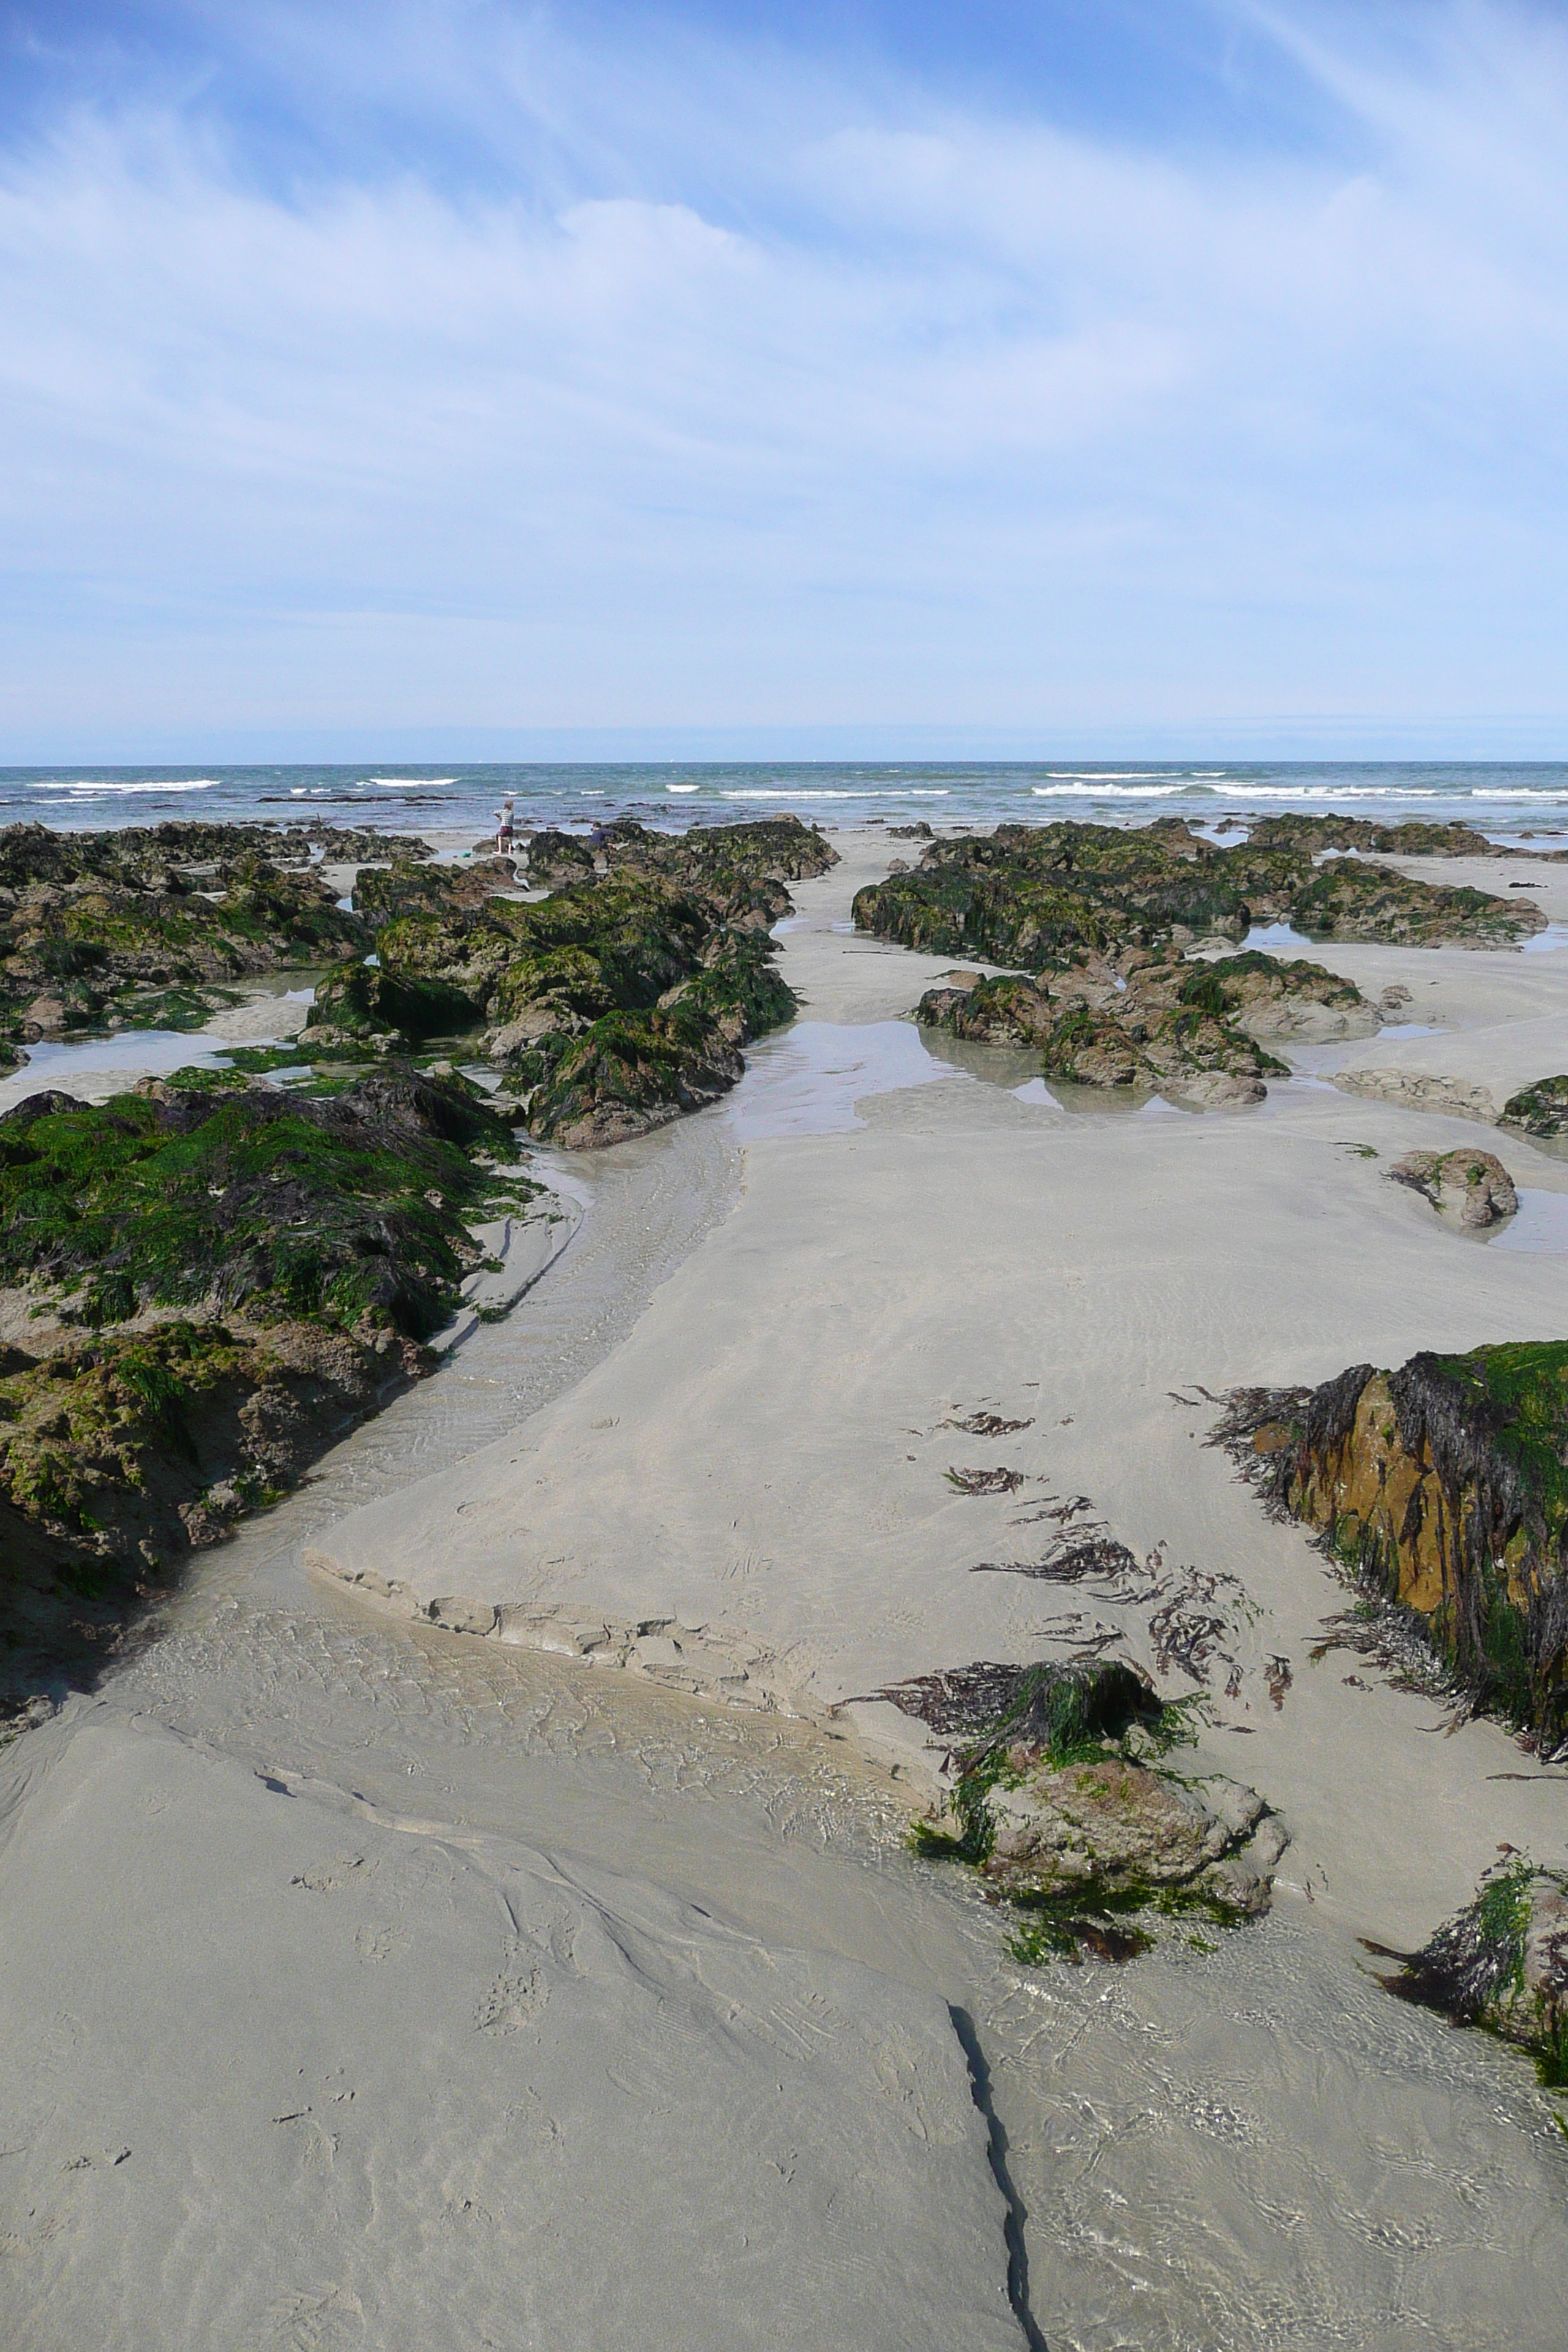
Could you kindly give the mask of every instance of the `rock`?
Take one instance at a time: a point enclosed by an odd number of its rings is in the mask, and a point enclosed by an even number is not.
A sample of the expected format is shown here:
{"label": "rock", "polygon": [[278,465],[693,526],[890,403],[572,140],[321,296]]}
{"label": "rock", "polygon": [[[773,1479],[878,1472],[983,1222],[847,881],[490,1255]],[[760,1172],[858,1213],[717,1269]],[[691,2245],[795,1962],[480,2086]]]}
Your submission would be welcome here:
{"label": "rock", "polygon": [[1419,1952],[1405,1957],[1397,1974],[1383,1979],[1387,1988],[1461,2024],[1479,2025],[1531,2051],[1543,2063],[1543,2078],[1560,2084],[1568,2055],[1568,1873],[1537,1867],[1526,1855],[1510,1855],[1497,1864],[1481,1880],[1475,1901],[1445,1925]]}
{"label": "rock", "polygon": [[1511,1176],[1496,1157],[1487,1152],[1458,1150],[1444,1153],[1412,1151],[1386,1171],[1389,1180],[1415,1189],[1441,1212],[1456,1216],[1466,1228],[1481,1229],[1514,1214],[1519,1206]]}
{"label": "rock", "polygon": [[0,1074],[7,1073],[26,1065],[30,1057],[23,1046],[0,1039]]}
{"label": "rock", "polygon": [[1255,919],[1289,919],[1302,930],[1336,939],[1512,946],[1543,927],[1539,908],[1480,891],[1432,886],[1389,866],[1343,858],[1319,867],[1304,837],[1257,828],[1248,842],[1222,848],[1174,818],[1134,829],[1061,822],[1001,825],[992,834],[931,841],[916,868],[860,890],[853,903],[856,927],[931,953],[978,952],[994,961],[1038,972],[1136,947],[1153,950],[1215,937],[1238,942]]}
{"label": "rock", "polygon": [[1268,1810],[1255,1791],[1216,1775],[1193,1786],[1137,1764],[1110,1759],[1052,1769],[1015,1750],[1009,1754],[1010,1777],[994,1786],[986,1800],[994,1832],[993,1853],[984,1866],[985,1877],[1006,1889],[1060,1894],[1090,1882],[1101,1889],[1192,1887],[1248,1910],[1268,1908],[1256,1873],[1228,1866]]}
{"label": "rock", "polygon": [[67,1009],[63,1002],[56,997],[40,995],[26,1007],[21,1015],[24,1025],[24,1034],[30,1042],[61,1034],[67,1025]]}
{"label": "rock", "polygon": [[1498,1114],[1492,1096],[1482,1087],[1447,1076],[1415,1073],[1397,1068],[1373,1068],[1335,1073],[1331,1082],[1340,1089],[1366,1098],[1391,1102],[1419,1110],[1438,1112],[1495,1125]]}
{"label": "rock", "polygon": [[1568,1134],[1568,1074],[1543,1078],[1512,1095],[1504,1106],[1499,1123],[1534,1136],[1553,1137]]}
{"label": "rock", "polygon": [[1194,1077],[1183,1077],[1175,1083],[1174,1089],[1183,1099],[1213,1108],[1249,1108],[1266,1099],[1267,1088],[1261,1079],[1254,1076],[1224,1072],[1208,1072]]}
{"label": "rock", "polygon": [[1415,1355],[1396,1372],[1358,1364],[1313,1391],[1238,1391],[1215,1434],[1258,1486],[1272,1515],[1300,1518],[1321,1531],[1325,1550],[1367,1590],[1399,1606],[1401,1625],[1417,1624],[1471,1704],[1515,1721],[1544,1753],[1568,1739],[1568,1341],[1504,1343],[1454,1356]]}
{"label": "rock", "polygon": [[1152,1911],[1199,1910],[1230,1922],[1268,1910],[1272,1870],[1289,1839],[1258,1793],[1219,1774],[1194,1780],[1162,1769],[1152,1759],[1185,1733],[1140,1671],[1125,1664],[1085,1661],[1059,1667],[974,1667],[923,1678],[879,1695],[939,1726],[974,1719],[975,1707],[1000,1710],[994,1728],[963,1751],[946,1812],[916,1832],[915,1847],[931,1858],[957,1858],[977,1868],[994,1890],[1021,1906],[1029,1923],[1012,1943],[1016,1957],[1035,1962],[1048,1956],[1131,1958],[1152,1940],[1146,1928],[1115,1924]]}

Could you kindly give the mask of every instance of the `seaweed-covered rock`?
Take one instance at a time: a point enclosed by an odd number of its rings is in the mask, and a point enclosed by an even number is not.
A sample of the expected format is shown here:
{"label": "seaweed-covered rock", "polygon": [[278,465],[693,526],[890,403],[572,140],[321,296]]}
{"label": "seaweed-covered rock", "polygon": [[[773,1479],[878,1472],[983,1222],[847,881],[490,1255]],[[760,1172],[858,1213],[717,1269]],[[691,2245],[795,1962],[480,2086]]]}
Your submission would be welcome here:
{"label": "seaweed-covered rock", "polygon": [[1284,849],[1314,856],[1327,851],[1415,857],[1507,857],[1529,854],[1498,845],[1465,821],[1407,820],[1392,826],[1374,820],[1326,813],[1309,814],[1291,812],[1263,819],[1250,826],[1249,845],[1261,850]]}
{"label": "seaweed-covered rock", "polygon": [[174,991],[198,1021],[225,1001],[223,984],[249,974],[334,959],[370,942],[366,926],[337,907],[329,888],[311,873],[287,871],[248,855],[218,870],[221,896],[210,897],[166,875],[147,885],[85,877],[64,882],[31,881],[0,908],[0,1008],[34,1035],[91,1024],[142,1025],[169,1017]]}
{"label": "seaweed-covered rock", "polygon": [[628,1139],[682,1113],[707,1106],[737,1081],[743,1068],[739,1047],[750,1038],[790,1018],[796,1000],[773,966],[771,941],[755,934],[721,933],[710,962],[670,990],[648,1011],[607,1013],[571,1039],[544,1034],[515,1065],[518,1078],[532,1087],[526,1116],[530,1132],[577,1149]]}
{"label": "seaweed-covered rock", "polygon": [[356,1038],[394,1035],[416,1041],[460,1033],[479,1024],[479,1007],[464,992],[439,981],[405,976],[357,961],[334,968],[317,983],[310,1024],[300,1034],[300,1044],[308,1050],[328,1034]]}
{"label": "seaweed-covered rock", "polygon": [[152,1307],[244,1313],[252,1321],[313,1316],[338,1326],[423,1339],[453,1310],[461,1276],[477,1257],[466,1228],[500,1188],[468,1155],[477,1146],[510,1153],[510,1131],[463,1082],[387,1069],[320,1099],[260,1086],[239,1091],[151,1088],[91,1108],[54,1094],[30,1097],[0,1118],[0,1284],[27,1284],[66,1299],[84,1324],[116,1325]]}
{"label": "seaweed-covered rock", "polygon": [[1218,1018],[1257,1040],[1291,1038],[1311,1043],[1374,1035],[1381,1024],[1381,1008],[1371,1003],[1353,983],[1310,961],[1282,959],[1254,950],[1212,961],[1184,982],[1182,994],[1184,1004],[1202,1003]]}
{"label": "seaweed-covered rock", "polygon": [[1252,1452],[1269,1507],[1321,1529],[1330,1552],[1369,1588],[1412,1612],[1475,1706],[1500,1712],[1525,1727],[1544,1750],[1568,1738],[1568,1342],[1514,1343],[1479,1348],[1462,1357],[1419,1353],[1395,1372],[1357,1365],[1314,1391],[1247,1400],[1248,1411],[1221,1425],[1219,1439]]}
{"label": "seaweed-covered rock", "polygon": [[184,1087],[157,1081],[95,1108],[54,1090],[27,1098],[0,1118],[0,1282],[38,1307],[37,1341],[0,1353],[0,1697],[36,1687],[40,1675],[88,1674],[179,1558],[290,1485],[355,1415],[373,1409],[388,1387],[435,1369],[425,1340],[458,1303],[460,1279],[483,1255],[468,1225],[536,1189],[493,1174],[482,1160],[511,1156],[510,1130],[464,1085],[389,1067],[317,1099],[241,1084]]}
{"label": "seaweed-covered rock", "polygon": [[621,1141],[714,1099],[742,1075],[741,1047],[749,1038],[791,1017],[796,1001],[775,970],[773,941],[750,917],[754,892],[783,887],[742,872],[746,859],[719,874],[711,847],[699,845],[698,856],[721,887],[718,896],[626,863],[594,881],[573,883],[532,905],[494,898],[464,913],[400,915],[380,931],[377,949],[387,984],[438,985],[460,997],[489,1024],[485,1048],[527,1092],[530,1131],[576,1147]]}
{"label": "seaweed-covered rock", "polygon": [[1239,940],[1247,927],[1246,903],[1226,878],[1219,853],[1182,828],[1126,829],[1062,823],[1040,827],[1004,824],[993,835],[933,841],[915,869],[859,891],[853,905],[856,927],[924,951],[942,954],[971,953],[1037,971],[1083,961],[1123,946],[1167,947],[1177,925],[1193,937],[1216,932]]}
{"label": "seaweed-covered rock", "polygon": [[1519,1204],[1512,1179],[1500,1161],[1491,1153],[1461,1150],[1445,1153],[1415,1151],[1406,1155],[1386,1171],[1389,1179],[1416,1191],[1441,1212],[1455,1216],[1463,1227],[1483,1229],[1515,1213]]}
{"label": "seaweed-covered rock", "polygon": [[[1027,976],[1009,974],[961,985],[944,984],[925,992],[917,1007],[916,1019],[924,1025],[938,1027],[968,1041],[999,1046],[1043,1045],[1058,1024],[1063,994]],[[1095,1002],[1101,1002],[1112,992],[1110,983],[1093,992]]]}
{"label": "seaweed-covered rock", "polygon": [[1534,2053],[1544,2082],[1557,2088],[1568,2084],[1568,1873],[1538,1867],[1527,1855],[1510,1855],[1485,1874],[1473,1902],[1442,1927],[1421,1950],[1405,1958],[1397,1973],[1383,1979],[1389,1989],[1461,2024],[1481,2026]]}
{"label": "seaweed-covered rock", "polygon": [[1376,864],[1342,858],[1322,866],[1291,895],[1289,919],[1301,930],[1321,938],[1423,946],[1454,943],[1482,947],[1512,945],[1546,927],[1546,916],[1537,908],[1472,888],[1433,886]]}
{"label": "seaweed-covered rock", "polygon": [[[1286,1067],[1232,1022],[1224,966],[1184,966],[1176,955],[1157,959],[1137,952],[1124,959],[1126,979],[1101,961],[1036,976],[1005,975],[962,989],[947,985],[925,993],[916,1018],[979,1043],[1039,1046],[1045,1076],[1098,1087],[1171,1088],[1186,1097],[1217,1106],[1257,1101],[1264,1097],[1263,1074]],[[1264,993],[1249,970],[1228,986],[1253,985],[1255,995]]]}
{"label": "seaweed-covered rock", "polygon": [[1052,1956],[1126,1958],[1149,1947],[1151,1916],[1196,1914],[1226,1925],[1268,1909],[1272,1870],[1288,1839],[1261,1798],[1220,1774],[1196,1780],[1160,1769],[1157,1758],[1189,1737],[1179,1709],[1164,1708],[1145,1675],[1125,1664],[1086,1661],[1034,1668],[979,1667],[890,1689],[882,1696],[946,1728],[954,1717],[973,1725],[973,1699],[989,1700],[994,1717],[960,1754],[952,1793],[940,1814],[915,1832],[915,1849],[931,1858],[967,1861],[1026,1916],[1012,1946],[1017,1958],[1035,1963]]}
{"label": "seaweed-covered rock", "polygon": [[354,879],[353,908],[376,932],[397,917],[418,913],[447,914],[480,905],[491,895],[514,888],[517,870],[511,858],[491,856],[457,865],[399,858],[387,866],[363,865]]}
{"label": "seaweed-covered rock", "polygon": [[1499,1123],[1532,1136],[1552,1137],[1568,1135],[1568,1075],[1559,1075],[1541,1079],[1510,1097],[1501,1111]]}
{"label": "seaweed-covered rock", "polygon": [[1133,830],[1063,822],[1041,826],[1003,825],[992,835],[934,840],[913,872],[896,875],[857,894],[853,919],[861,929],[931,953],[979,955],[1037,973],[1120,954],[1131,947],[1159,951],[1214,935],[1240,941],[1253,920],[1285,919],[1324,937],[1430,944],[1449,941],[1485,946],[1513,945],[1544,926],[1541,910],[1477,890],[1439,888],[1388,867],[1355,859],[1317,866],[1308,847],[1289,837],[1255,837],[1232,848],[1218,848],[1177,819]]}

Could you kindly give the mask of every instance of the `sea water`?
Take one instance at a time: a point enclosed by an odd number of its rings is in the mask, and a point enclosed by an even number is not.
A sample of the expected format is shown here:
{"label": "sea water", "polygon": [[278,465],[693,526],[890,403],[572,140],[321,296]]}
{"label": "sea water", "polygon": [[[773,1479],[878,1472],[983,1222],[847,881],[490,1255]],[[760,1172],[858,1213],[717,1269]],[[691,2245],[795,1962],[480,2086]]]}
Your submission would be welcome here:
{"label": "sea water", "polygon": [[1409,817],[1466,821],[1502,843],[1535,837],[1545,849],[1568,844],[1568,763],[1413,762],[1100,763],[1043,761],[1039,762],[495,763],[116,767],[71,763],[0,770],[0,824],[37,821],[57,828],[141,826],[174,819],[310,821],[419,832],[491,833],[503,795],[513,794],[520,828],[580,825],[627,814],[661,827],[685,827],[794,812],[826,825],[875,822],[966,827],[1067,818],[1129,825],[1172,814],[1212,829],[1289,810],[1321,814],[1335,811],[1394,823]]}

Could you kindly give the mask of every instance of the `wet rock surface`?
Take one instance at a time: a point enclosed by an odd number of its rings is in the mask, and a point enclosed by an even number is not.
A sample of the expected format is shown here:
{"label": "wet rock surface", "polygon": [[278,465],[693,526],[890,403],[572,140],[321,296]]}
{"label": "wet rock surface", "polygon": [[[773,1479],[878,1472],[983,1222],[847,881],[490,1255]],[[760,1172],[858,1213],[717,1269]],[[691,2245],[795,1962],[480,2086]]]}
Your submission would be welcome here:
{"label": "wet rock surface", "polygon": [[1543,1078],[1516,1092],[1505,1104],[1498,1123],[1533,1136],[1552,1138],[1568,1134],[1568,1075],[1559,1075]]}
{"label": "wet rock surface", "polygon": [[1266,1036],[1372,1034],[1380,1014],[1352,983],[1310,961],[1283,962],[1256,951],[1194,963],[1173,947],[1157,955],[1137,949],[1037,975],[1008,975],[960,986],[953,976],[921,999],[917,1019],[977,1043],[1040,1048],[1043,1075],[1089,1086],[1166,1088],[1192,1100],[1218,1105],[1263,1099],[1265,1076],[1288,1066],[1259,1042]]}
{"label": "wet rock surface", "polygon": [[372,982],[352,969],[330,975],[318,994],[324,1023],[370,1039],[380,1034],[418,1036],[486,1024],[485,1049],[523,1093],[530,1132],[575,1148],[626,1140],[715,1099],[741,1076],[742,1044],[791,1016],[796,999],[777,973],[768,927],[791,907],[785,881],[826,870],[837,856],[821,837],[792,818],[663,837],[629,822],[610,828],[598,856],[574,836],[534,836],[528,873],[563,884],[538,904],[485,893],[468,899],[417,873],[372,883],[381,975]]}
{"label": "wet rock surface", "polygon": [[199,1027],[221,1006],[234,1003],[233,983],[257,974],[332,960],[370,946],[370,931],[356,916],[339,908],[330,887],[310,867],[308,845],[262,827],[170,825],[117,835],[57,835],[39,826],[12,826],[0,835],[0,1024],[22,1043],[89,1027]]}

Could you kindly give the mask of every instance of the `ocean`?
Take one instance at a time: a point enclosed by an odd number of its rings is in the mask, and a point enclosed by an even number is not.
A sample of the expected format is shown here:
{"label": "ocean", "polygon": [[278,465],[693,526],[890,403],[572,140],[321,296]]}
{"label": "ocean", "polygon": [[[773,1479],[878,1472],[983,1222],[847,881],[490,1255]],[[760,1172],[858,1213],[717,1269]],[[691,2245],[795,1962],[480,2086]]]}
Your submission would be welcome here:
{"label": "ocean", "polygon": [[0,824],[35,820],[62,829],[107,828],[192,817],[218,820],[309,818],[414,832],[490,832],[500,796],[513,793],[520,827],[583,824],[628,813],[651,824],[679,829],[792,810],[827,827],[879,819],[970,827],[1066,817],[1128,825],[1172,814],[1206,824],[1296,808],[1386,818],[1462,818],[1502,843],[1534,837],[1552,846],[1568,840],[1568,763],[1423,762],[1096,763],[1061,762],[638,764],[354,764],[180,768],[75,765],[0,769]]}

